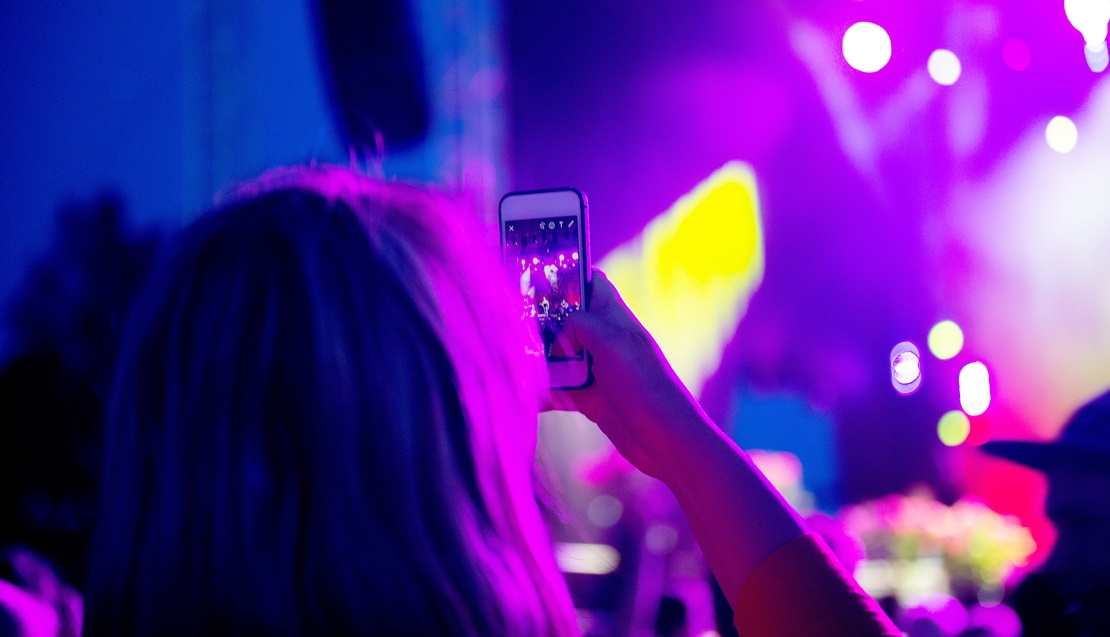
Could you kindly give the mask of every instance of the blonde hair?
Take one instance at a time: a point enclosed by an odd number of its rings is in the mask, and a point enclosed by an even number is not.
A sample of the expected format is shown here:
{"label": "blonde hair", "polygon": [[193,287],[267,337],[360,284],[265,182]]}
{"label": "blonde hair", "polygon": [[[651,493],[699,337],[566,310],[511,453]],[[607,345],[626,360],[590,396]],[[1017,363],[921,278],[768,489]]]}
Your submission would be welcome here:
{"label": "blonde hair", "polygon": [[88,634],[344,633],[357,634],[562,635],[576,633],[572,607],[534,498],[531,481],[539,392],[545,383],[542,363],[525,355],[526,330],[516,315],[502,267],[475,229],[471,212],[435,191],[368,178],[349,169],[322,166],[275,169],[225,194],[214,211],[186,229],[160,267],[127,333],[112,401],[103,501],[89,588]]}

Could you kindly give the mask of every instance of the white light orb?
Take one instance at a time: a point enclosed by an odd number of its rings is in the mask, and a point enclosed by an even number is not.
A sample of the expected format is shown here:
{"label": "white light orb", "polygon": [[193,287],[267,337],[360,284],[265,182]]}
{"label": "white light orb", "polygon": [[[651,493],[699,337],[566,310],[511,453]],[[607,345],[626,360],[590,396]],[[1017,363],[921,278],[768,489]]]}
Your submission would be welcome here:
{"label": "white light orb", "polygon": [[1066,154],[1076,147],[1078,139],[1078,131],[1075,124],[1069,118],[1062,116],[1056,116],[1051,119],[1046,128],[1045,134],[1048,145],[1055,151],[1062,154]]}
{"label": "white light orb", "polygon": [[962,68],[959,58],[952,51],[944,49],[937,49],[930,56],[927,63],[927,69],[931,78],[939,84],[945,86],[951,86],[959,79]]}
{"label": "white light orb", "polygon": [[922,379],[922,374],[920,353],[916,345],[908,341],[903,341],[893,348],[890,355],[891,373],[891,381],[894,388],[899,394],[906,395],[914,393],[920,386]]}
{"label": "white light orb", "polygon": [[887,64],[891,57],[892,47],[890,38],[886,31],[879,25],[868,22],[859,22],[848,28],[844,35],[842,47],[844,58],[851,67],[862,72],[869,73],[877,72]]}
{"label": "white light orb", "polygon": [[991,394],[988,369],[982,362],[973,362],[963,367],[959,374],[958,382],[961,408],[968,416],[978,416],[985,412],[991,403]]}
{"label": "white light orb", "polygon": [[920,358],[913,352],[906,351],[897,355],[892,368],[893,374],[896,381],[903,385],[909,385],[918,379],[921,373],[920,368]]}
{"label": "white light orb", "polygon": [[1107,24],[1110,19],[1110,0],[1064,0],[1065,15],[1071,24],[1082,34],[1088,49],[1092,51],[1097,51],[1099,47],[1104,47],[1108,32]]}
{"label": "white light orb", "polygon": [[1110,62],[1110,53],[1105,42],[1102,42],[1094,51],[1088,46],[1084,46],[1084,55],[1089,67],[1093,72],[1100,73],[1106,70]]}

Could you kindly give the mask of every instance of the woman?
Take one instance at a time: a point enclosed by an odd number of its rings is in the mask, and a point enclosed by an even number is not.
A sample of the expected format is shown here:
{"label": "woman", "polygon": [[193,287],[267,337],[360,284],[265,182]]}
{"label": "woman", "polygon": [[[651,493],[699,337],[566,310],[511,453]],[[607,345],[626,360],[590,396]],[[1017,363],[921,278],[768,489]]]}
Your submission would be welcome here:
{"label": "woman", "polygon": [[[530,484],[537,414],[546,386],[542,363],[524,354],[527,335],[496,259],[466,223],[468,215],[443,197],[417,188],[375,181],[339,167],[277,169],[233,191],[215,210],[185,230],[159,267],[129,326],[112,398],[104,494],[88,591],[87,634],[164,635],[269,634],[275,635],[360,634],[560,635],[576,633],[570,597],[556,567]],[[594,386],[552,398],[597,421],[627,458],[674,489],[721,584],[733,600],[775,555],[807,538],[801,523],[739,450],[717,430],[678,382],[650,338],[599,272],[590,311],[568,319],[564,335],[594,353]],[[876,630],[886,629],[873,607],[819,552],[801,565],[823,567],[837,594],[832,607]]]}

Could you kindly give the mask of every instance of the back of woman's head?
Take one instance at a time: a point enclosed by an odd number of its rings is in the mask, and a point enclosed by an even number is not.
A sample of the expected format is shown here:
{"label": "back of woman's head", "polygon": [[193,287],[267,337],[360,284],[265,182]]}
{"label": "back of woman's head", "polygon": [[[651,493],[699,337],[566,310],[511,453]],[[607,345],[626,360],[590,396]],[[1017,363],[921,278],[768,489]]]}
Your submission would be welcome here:
{"label": "back of woman's head", "polygon": [[468,213],[443,196],[413,187],[383,183],[337,167],[277,169],[235,190],[218,208],[185,230],[164,259],[128,328],[112,399],[104,491],[88,593],[88,634],[546,634],[572,631],[568,597],[554,564],[530,486],[536,404],[542,369],[524,355],[523,334],[490,251],[465,221]]}

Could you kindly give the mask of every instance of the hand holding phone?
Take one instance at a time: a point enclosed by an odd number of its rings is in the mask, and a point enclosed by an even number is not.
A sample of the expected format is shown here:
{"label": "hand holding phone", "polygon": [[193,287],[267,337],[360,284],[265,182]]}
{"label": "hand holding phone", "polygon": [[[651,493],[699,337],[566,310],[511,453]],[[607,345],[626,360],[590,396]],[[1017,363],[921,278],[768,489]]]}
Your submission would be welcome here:
{"label": "hand holding phone", "polygon": [[585,196],[574,188],[516,192],[503,196],[499,206],[500,234],[504,259],[511,276],[519,283],[522,319],[536,322],[539,337],[535,353],[547,359],[551,387],[556,388],[575,388],[587,386],[590,381],[590,359],[587,350],[568,351],[556,343],[564,321],[573,313],[586,309],[587,293],[591,272],[589,256],[588,207]]}

